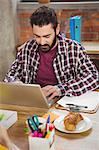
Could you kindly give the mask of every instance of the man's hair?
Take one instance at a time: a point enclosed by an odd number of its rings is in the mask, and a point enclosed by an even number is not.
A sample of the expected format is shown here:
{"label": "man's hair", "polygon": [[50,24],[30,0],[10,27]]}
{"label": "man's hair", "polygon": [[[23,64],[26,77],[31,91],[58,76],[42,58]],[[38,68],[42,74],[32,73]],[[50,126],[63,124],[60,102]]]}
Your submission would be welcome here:
{"label": "man's hair", "polygon": [[45,6],[41,6],[43,7],[39,7],[35,12],[34,11],[30,18],[30,22],[33,29],[33,25],[36,25],[41,27],[45,25],[47,25],[51,23],[53,28],[56,29],[57,25],[58,25],[57,16],[54,10],[51,8]]}

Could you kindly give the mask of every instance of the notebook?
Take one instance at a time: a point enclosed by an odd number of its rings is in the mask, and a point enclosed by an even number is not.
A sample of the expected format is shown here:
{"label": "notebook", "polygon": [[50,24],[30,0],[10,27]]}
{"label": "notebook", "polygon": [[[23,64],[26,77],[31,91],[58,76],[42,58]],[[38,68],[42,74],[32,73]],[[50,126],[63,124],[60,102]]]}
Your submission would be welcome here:
{"label": "notebook", "polygon": [[43,108],[48,108],[52,106],[56,101],[58,99],[53,99],[50,101],[48,101],[46,97],[44,95],[40,86],[41,85],[35,84],[24,84],[12,83],[8,83],[0,82],[0,103],[2,104],[6,104],[26,106],[34,107]]}
{"label": "notebook", "polygon": [[99,92],[93,91],[89,91],[91,92],[88,92],[84,94],[83,94],[80,96],[71,97],[65,96],[63,97],[58,101],[57,102],[56,108],[69,110],[70,109],[69,107],[71,104],[79,106],[83,106],[81,107],[80,108],[80,112],[93,113],[94,113],[98,110],[99,106]]}

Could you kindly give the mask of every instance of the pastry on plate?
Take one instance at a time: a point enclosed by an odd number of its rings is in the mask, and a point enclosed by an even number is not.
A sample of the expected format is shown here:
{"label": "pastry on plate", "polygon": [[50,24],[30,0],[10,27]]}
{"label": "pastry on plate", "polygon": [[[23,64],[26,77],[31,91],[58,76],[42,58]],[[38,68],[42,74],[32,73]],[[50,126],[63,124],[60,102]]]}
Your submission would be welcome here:
{"label": "pastry on plate", "polygon": [[82,120],[83,120],[83,118],[81,114],[76,112],[71,112],[66,116],[64,118],[64,123],[65,129],[69,131],[73,131],[76,130],[76,127],[78,123]]}

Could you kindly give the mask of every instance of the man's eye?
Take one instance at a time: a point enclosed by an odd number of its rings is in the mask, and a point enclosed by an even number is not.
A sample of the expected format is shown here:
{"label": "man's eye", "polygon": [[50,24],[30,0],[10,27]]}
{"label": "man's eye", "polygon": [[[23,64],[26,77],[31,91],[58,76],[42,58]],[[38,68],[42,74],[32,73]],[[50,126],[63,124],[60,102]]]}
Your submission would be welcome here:
{"label": "man's eye", "polygon": [[35,38],[41,38],[39,36],[35,36]]}
{"label": "man's eye", "polygon": [[46,36],[46,38],[50,38],[50,36]]}

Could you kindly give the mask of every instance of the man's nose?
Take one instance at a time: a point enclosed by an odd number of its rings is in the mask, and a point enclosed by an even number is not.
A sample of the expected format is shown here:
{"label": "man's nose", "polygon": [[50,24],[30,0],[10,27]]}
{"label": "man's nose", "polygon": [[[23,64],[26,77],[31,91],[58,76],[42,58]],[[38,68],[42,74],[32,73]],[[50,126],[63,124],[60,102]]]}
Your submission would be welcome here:
{"label": "man's nose", "polygon": [[40,38],[40,44],[43,45],[45,44],[45,42],[44,38]]}

